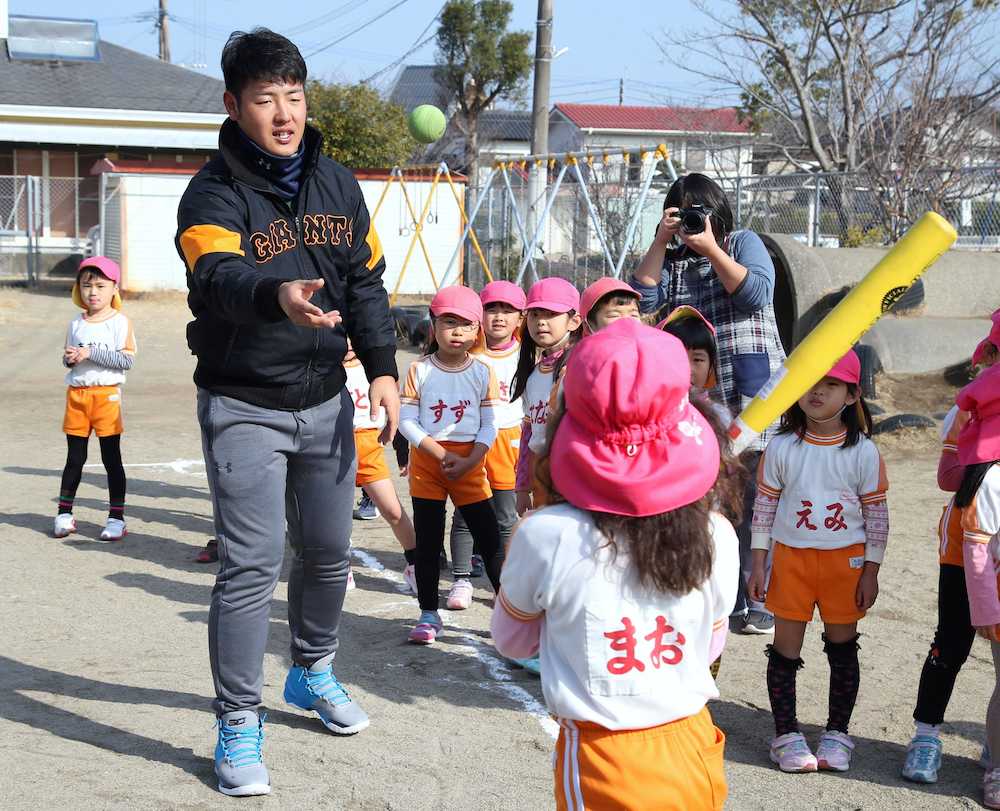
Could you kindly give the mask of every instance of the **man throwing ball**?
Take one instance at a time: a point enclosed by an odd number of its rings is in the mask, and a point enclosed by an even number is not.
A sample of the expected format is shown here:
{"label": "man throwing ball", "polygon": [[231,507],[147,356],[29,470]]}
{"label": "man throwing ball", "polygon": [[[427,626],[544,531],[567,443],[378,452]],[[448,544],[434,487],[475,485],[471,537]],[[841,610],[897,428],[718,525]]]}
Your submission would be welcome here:
{"label": "man throwing ball", "polygon": [[352,401],[346,390],[343,363],[348,335],[369,379],[372,415],[384,406],[388,420],[380,440],[391,441],[399,416],[394,328],[382,279],[384,255],[353,173],[321,154],[322,136],[306,124],[306,65],[296,45],[267,29],[232,33],[222,53],[227,119],[220,129],[220,152],[192,179],[179,206],[176,246],[186,264],[192,320],[187,329],[189,347],[196,356],[197,411],[219,538],[220,569],[214,587],[209,618],[209,645],[219,731],[214,764],[222,793],[240,796],[270,793],[270,780],[262,758],[261,696],[271,597],[281,569],[286,531],[295,555],[287,585],[292,664],[284,686],[284,701],[316,714],[329,731],[347,736],[368,727],[369,719],[338,681],[331,667],[338,647],[338,630],[348,573],[355,472]]}

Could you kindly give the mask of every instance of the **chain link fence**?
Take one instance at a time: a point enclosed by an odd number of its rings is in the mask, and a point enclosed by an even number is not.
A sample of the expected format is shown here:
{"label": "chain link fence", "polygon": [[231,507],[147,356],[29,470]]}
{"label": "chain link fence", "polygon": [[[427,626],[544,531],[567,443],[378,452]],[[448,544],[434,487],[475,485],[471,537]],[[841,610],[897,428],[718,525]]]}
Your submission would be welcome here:
{"label": "chain link fence", "polygon": [[88,244],[88,230],[97,225],[99,217],[99,181],[97,177],[74,178],[64,177],[0,176],[0,279],[38,281],[42,267],[65,256],[85,252]]}
{"label": "chain link fence", "polygon": [[[790,235],[810,246],[835,247],[885,246],[894,243],[919,216],[928,210],[938,211],[958,229],[957,249],[1000,251],[1000,165],[926,174],[917,188],[905,188],[857,175],[812,173],[715,177],[726,193],[733,210],[735,227],[766,233]],[[586,174],[587,196],[580,183],[567,176],[553,198],[535,254],[535,267],[540,276],[559,275],[583,286],[612,271],[592,224],[594,214],[603,227],[610,251],[616,260],[624,249],[623,274],[634,268],[647,250],[662,213],[662,202],[672,180],[661,164],[654,175],[646,198],[636,211],[644,174],[639,162],[592,166]],[[493,277],[515,280],[531,233],[525,222],[530,201],[528,173],[521,168],[508,171],[509,186],[499,173],[480,193],[486,196],[473,225]],[[466,250],[468,277],[474,285],[485,277],[475,252]],[[552,184],[559,169],[550,166],[548,182]],[[638,221],[629,239],[628,224],[633,216]],[[535,200],[538,210],[545,204],[544,196]]]}

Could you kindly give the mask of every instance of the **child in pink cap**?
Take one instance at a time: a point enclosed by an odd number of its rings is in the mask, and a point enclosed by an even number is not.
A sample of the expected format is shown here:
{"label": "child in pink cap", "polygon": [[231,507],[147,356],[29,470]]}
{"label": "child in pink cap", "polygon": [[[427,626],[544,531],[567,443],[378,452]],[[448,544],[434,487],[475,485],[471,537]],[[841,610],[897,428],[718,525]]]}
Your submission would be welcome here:
{"label": "child in pink cap", "polygon": [[444,541],[446,499],[450,498],[461,513],[484,560],[486,572],[495,590],[499,585],[502,550],[484,460],[496,437],[495,410],[500,398],[493,370],[469,352],[482,341],[483,306],[478,295],[468,287],[453,286],[440,289],[430,304],[433,336],[426,355],[411,364],[401,395],[400,429],[411,445],[408,468],[416,541],[416,581],[421,614],[408,639],[417,644],[432,644],[443,628],[439,610],[439,558]]}
{"label": "child in pink cap", "polygon": [[[976,632],[970,617],[969,598],[964,569],[964,552],[962,518],[964,510],[957,505],[955,493],[961,485],[966,468],[959,459],[958,440],[971,415],[955,404],[945,417],[941,430],[942,445],[937,474],[939,488],[952,494],[938,524],[939,553],[937,619],[933,641],[922,667],[913,715],[915,730],[907,748],[901,775],[908,780],[920,783],[936,783],[942,762],[943,746],[941,738],[941,727],[958,675],[970,654]],[[978,344],[972,358],[972,367],[991,368],[997,360],[995,340],[1000,344],[1000,312],[994,313],[991,333]],[[980,763],[989,763],[989,746],[984,746]]]}
{"label": "child in pink cap", "polygon": [[990,641],[996,674],[996,683],[986,714],[987,769],[983,779],[984,805],[989,808],[1000,808],[1000,720],[1000,581],[997,574],[1000,569],[1000,469],[997,465],[1000,460],[1000,366],[993,366],[962,390],[956,399],[957,405],[971,416],[958,438],[958,457],[965,468],[962,480],[955,497],[955,506],[961,509],[964,546],[964,569],[968,592],[971,623],[979,634]]}
{"label": "child in pink cap", "polygon": [[722,809],[727,791],[723,766],[724,735],[714,726],[706,703],[719,695],[708,669],[724,643],[727,618],[735,599],[739,549],[732,525],[713,508],[720,456],[715,432],[688,397],[690,371],[685,351],[678,339],[625,317],[583,340],[570,356],[564,387],[564,407],[553,415],[553,441],[539,462],[539,475],[550,506],[533,512],[518,525],[511,540],[492,621],[494,642],[504,655],[523,656],[540,651],[542,687],[548,708],[561,727],[554,760],[556,808],[647,808],[663,797],[675,808]]}
{"label": "child in pink cap", "polygon": [[123,430],[121,403],[121,387],[134,360],[136,349],[135,338],[130,320],[120,312],[122,306],[119,288],[121,274],[118,264],[105,256],[94,256],[81,262],[72,293],[73,302],[83,310],[69,325],[63,357],[68,387],[63,425],[68,447],[66,463],[63,472],[53,533],[56,538],[66,537],[77,529],[72,507],[86,460],[90,432],[96,433],[108,481],[110,506],[107,520],[100,536],[102,540],[120,540],[126,535],[125,514],[126,478],[121,456],[121,437]]}
{"label": "child in pink cap", "polygon": [[[473,350],[477,358],[493,369],[498,384],[499,400],[495,409],[497,437],[485,459],[487,477],[492,493],[492,502],[498,521],[501,544],[505,546],[517,519],[515,487],[523,414],[520,400],[512,397],[512,384],[516,371],[521,347],[520,336],[527,296],[517,284],[499,279],[485,285],[479,294],[484,311],[483,331],[485,346]],[[472,600],[473,588],[469,578],[483,575],[482,557],[473,553],[473,539],[459,511],[455,513],[451,528],[451,556],[454,581],[446,602],[448,609],[461,610],[469,608]]]}
{"label": "child in pink cap", "polygon": [[564,278],[550,277],[536,282],[528,292],[526,303],[526,334],[522,336],[521,350],[513,384],[513,399],[521,399],[524,414],[516,479],[517,511],[519,516],[533,507],[539,507],[541,494],[534,479],[534,457],[545,446],[546,424],[553,388],[568,357],[568,352],[577,338],[582,321],[580,295],[574,286]]}
{"label": "child in pink cap", "polygon": [[[887,480],[881,456],[870,438],[872,420],[860,392],[860,360],[852,349],[783,415],[779,432],[768,444],[758,470],[758,489],[752,524],[753,569],[747,585],[752,599],[763,600],[775,617],[775,642],[768,646],[767,686],[777,734],[770,744],[770,759],[786,772],[849,769],[854,744],[847,732],[860,684],[857,623],[874,603],[878,593],[878,574],[888,537]],[[818,605],[824,625],[824,648],[830,667],[829,716],[815,756],[800,731],[796,713],[796,673],[803,663],[799,657],[806,629]],[[773,565],[769,585],[764,564],[773,545]]]}
{"label": "child in pink cap", "polygon": [[585,335],[598,331],[618,319],[625,317],[640,320],[639,302],[640,294],[624,281],[610,277],[604,277],[589,285],[581,294],[581,312]]}

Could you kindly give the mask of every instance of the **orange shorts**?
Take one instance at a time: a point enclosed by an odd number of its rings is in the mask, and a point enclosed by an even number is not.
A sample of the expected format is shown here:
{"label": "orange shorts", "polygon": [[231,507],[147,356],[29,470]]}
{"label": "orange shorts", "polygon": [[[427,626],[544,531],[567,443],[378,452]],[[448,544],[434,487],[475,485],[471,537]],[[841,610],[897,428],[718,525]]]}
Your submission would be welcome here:
{"label": "orange shorts", "polygon": [[89,437],[92,430],[99,437],[123,434],[123,424],[121,408],[121,389],[117,386],[104,386],[74,387],[67,388],[66,402],[63,425],[63,432],[71,436]]}
{"label": "orange shorts", "polygon": [[824,622],[834,624],[847,624],[855,622],[865,616],[865,612],[858,609],[855,600],[857,586],[864,568],[866,546],[862,543],[839,549],[794,548],[777,542],[773,550],[772,570],[765,605],[774,615],[784,619],[805,622],[812,621],[816,605]]}
{"label": "orange shorts", "polygon": [[357,461],[356,487],[391,478],[389,470],[385,460],[384,449],[378,440],[380,429],[362,429],[354,431]]}
{"label": "orange shorts", "polygon": [[636,811],[640,809],[703,811],[722,809],[727,795],[723,758],[725,736],[714,724],[707,707],[692,716],[649,729],[613,731],[592,723],[560,719],[560,734],[556,745],[554,782],[557,811],[596,809],[603,811]]}
{"label": "orange shorts", "polygon": [[500,428],[497,438],[485,457],[485,463],[489,484],[493,490],[514,490],[516,483],[516,469],[519,453],[519,447],[522,428],[518,425],[511,428]]}
{"label": "orange shorts", "polygon": [[[421,449],[411,446],[409,465],[409,480],[411,497],[444,501],[450,496],[456,507],[479,502],[491,498],[492,492],[487,480],[485,465],[470,470],[459,480],[451,480],[445,476],[438,461]],[[475,443],[471,442],[453,442],[443,441],[439,443],[445,448],[465,458],[470,454]]]}

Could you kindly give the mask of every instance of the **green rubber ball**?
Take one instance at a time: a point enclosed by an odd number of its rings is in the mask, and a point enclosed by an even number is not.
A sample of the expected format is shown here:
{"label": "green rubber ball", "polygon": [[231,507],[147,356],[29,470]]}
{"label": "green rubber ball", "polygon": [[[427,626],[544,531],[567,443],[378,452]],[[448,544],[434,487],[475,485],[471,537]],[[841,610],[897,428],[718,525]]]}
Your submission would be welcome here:
{"label": "green rubber ball", "polygon": [[446,119],[444,113],[434,105],[424,104],[418,106],[411,111],[407,120],[409,132],[419,142],[429,144],[439,139],[444,133],[446,126]]}

